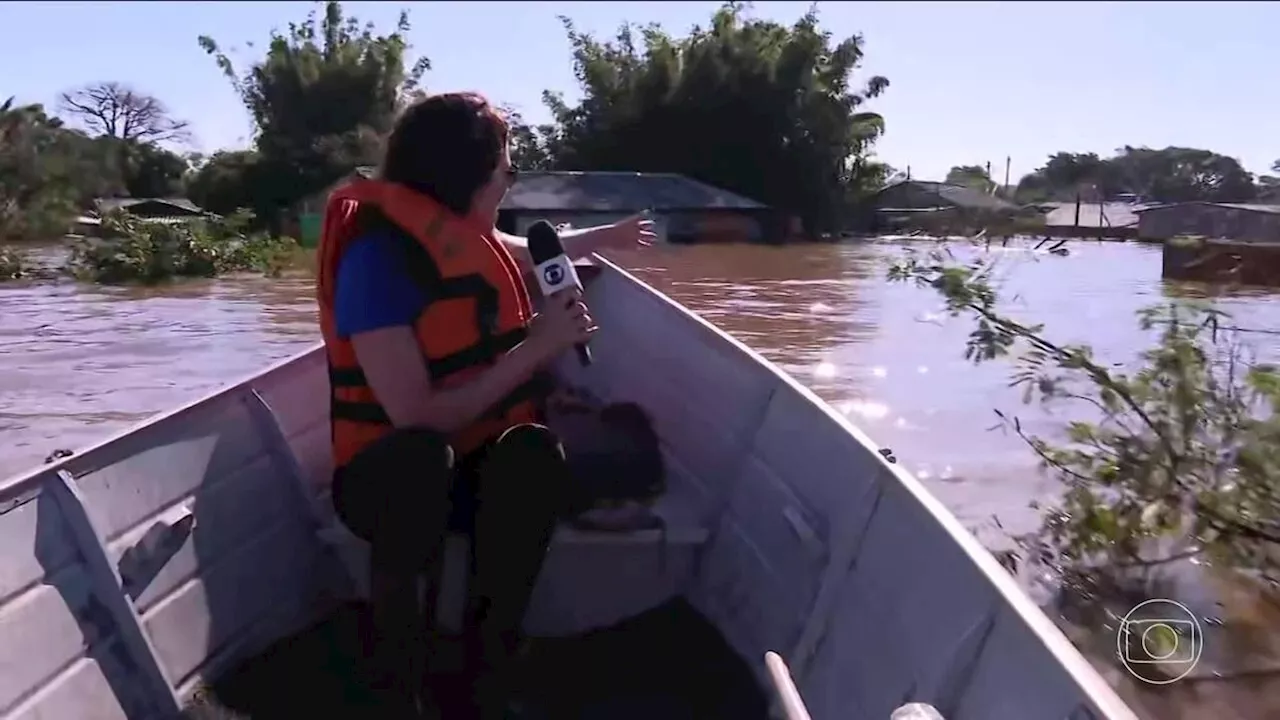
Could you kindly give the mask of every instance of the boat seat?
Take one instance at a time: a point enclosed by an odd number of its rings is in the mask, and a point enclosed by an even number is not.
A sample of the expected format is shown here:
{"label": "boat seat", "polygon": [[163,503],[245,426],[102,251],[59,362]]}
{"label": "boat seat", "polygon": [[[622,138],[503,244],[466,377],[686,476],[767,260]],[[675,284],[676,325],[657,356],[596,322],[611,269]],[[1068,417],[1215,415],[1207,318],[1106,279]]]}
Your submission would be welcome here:
{"label": "boat seat", "polygon": [[[682,493],[671,490],[654,504],[654,512],[664,520],[665,528],[622,532],[585,530],[562,524],[556,531],[526,619],[526,630],[535,635],[565,635],[607,625],[648,609],[682,593],[693,574],[698,550],[706,543],[709,534]],[[453,631],[460,626],[466,589],[467,539],[454,533],[446,540],[445,563],[437,612],[442,626]],[[343,566],[352,593],[360,598],[368,598],[368,545],[333,517],[317,533],[321,541],[335,551]]]}

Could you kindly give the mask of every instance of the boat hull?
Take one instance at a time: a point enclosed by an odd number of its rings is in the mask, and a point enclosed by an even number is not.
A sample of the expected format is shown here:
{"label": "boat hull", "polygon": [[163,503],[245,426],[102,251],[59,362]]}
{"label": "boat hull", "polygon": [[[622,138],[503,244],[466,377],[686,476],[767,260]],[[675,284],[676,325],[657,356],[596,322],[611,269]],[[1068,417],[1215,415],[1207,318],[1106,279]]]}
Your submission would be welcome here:
{"label": "boat hull", "polygon": [[[779,653],[813,719],[886,718],[905,701],[931,702],[950,720],[1127,720],[1135,716],[987,552],[919,482],[883,456],[864,433],[761,357],[607,261],[597,260],[587,296],[601,328],[588,369],[569,358],[559,367],[561,377],[600,399],[640,401],[656,420],[668,466],[671,492],[659,505],[671,531],[604,536],[560,530],[526,625],[541,634],[573,633],[611,623],[679,595],[688,599],[768,685],[765,652]],[[64,460],[0,484],[0,670],[0,712],[11,718],[147,718],[168,716],[204,682],[359,591],[364,551],[334,520],[328,496],[331,471],[324,359],[318,348]],[[460,592],[455,581],[441,611],[456,615]]]}

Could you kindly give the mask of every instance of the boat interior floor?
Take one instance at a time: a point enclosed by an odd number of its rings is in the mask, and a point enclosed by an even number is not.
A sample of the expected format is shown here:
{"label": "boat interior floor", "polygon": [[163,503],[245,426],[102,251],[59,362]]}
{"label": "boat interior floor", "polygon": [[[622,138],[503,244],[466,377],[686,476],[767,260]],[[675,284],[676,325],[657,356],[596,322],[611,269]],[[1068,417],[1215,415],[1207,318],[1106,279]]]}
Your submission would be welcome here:
{"label": "boat interior floor", "polygon": [[[730,718],[748,720],[768,718],[768,700],[750,668],[727,644],[718,631],[687,602],[678,598],[615,625],[576,636],[531,640],[519,701],[523,711],[511,717],[566,720],[661,718],[665,720]],[[352,603],[299,634],[281,640],[198,694],[183,716],[189,720],[288,720],[312,717],[374,718],[378,714],[367,686],[358,648],[358,632],[368,606]]]}

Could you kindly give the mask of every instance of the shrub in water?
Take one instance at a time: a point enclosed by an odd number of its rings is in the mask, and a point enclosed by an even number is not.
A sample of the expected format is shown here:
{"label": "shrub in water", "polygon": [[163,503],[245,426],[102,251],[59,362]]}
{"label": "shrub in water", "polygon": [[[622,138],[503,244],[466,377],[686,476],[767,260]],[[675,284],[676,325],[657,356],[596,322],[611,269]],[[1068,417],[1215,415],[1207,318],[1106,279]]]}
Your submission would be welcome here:
{"label": "shrub in water", "polygon": [[19,252],[8,248],[0,248],[0,281],[20,279],[28,276],[29,273],[25,259]]}
{"label": "shrub in water", "polygon": [[290,263],[299,246],[293,238],[274,238],[264,234],[246,234],[245,229],[253,217],[245,211],[223,218],[204,218],[174,222],[139,218],[121,211],[103,217],[103,238],[84,238],[73,246],[68,264],[69,271],[77,278],[104,283],[136,282],[150,284],[180,277],[212,277],[231,272],[256,271],[276,276]]}

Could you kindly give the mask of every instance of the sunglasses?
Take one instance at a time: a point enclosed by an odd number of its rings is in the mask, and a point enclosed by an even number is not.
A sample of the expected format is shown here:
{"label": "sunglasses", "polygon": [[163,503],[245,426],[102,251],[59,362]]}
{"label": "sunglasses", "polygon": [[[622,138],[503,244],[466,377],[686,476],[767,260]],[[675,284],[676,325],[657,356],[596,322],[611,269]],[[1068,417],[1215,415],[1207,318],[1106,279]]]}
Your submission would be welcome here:
{"label": "sunglasses", "polygon": [[506,174],[507,179],[508,183],[513,183],[517,180],[519,173],[519,168],[512,167],[507,169]]}

